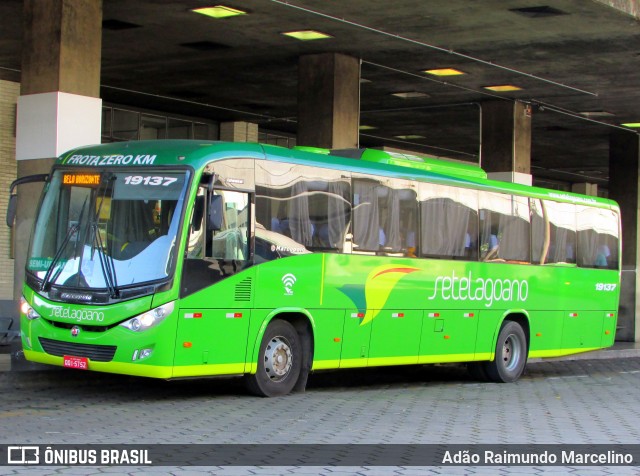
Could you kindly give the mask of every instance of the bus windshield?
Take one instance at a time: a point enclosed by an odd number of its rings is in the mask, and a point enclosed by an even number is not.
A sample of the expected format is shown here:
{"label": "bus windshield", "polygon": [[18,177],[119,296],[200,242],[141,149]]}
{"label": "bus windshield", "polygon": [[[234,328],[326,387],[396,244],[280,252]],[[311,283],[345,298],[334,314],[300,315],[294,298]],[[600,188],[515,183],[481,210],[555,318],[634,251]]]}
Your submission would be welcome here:
{"label": "bus windshield", "polygon": [[116,171],[102,170],[80,171],[59,169],[54,171],[46,187],[36,223],[27,262],[27,272],[40,281],[43,290],[50,286],[102,290],[107,289],[112,298],[116,298],[120,288],[165,279],[172,275],[175,262],[179,224],[189,177],[189,171]]}

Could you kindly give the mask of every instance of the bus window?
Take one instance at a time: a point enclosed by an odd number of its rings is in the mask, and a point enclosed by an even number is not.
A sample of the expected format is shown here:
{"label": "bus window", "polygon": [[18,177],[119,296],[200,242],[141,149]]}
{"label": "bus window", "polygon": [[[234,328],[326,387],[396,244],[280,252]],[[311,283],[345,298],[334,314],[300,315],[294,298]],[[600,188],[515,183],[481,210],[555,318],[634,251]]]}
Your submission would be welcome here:
{"label": "bus window", "polygon": [[480,218],[481,260],[486,261],[501,261],[521,263],[530,263],[530,236],[529,207],[528,198],[489,192],[480,192]]}
{"label": "bus window", "polygon": [[345,251],[346,233],[349,225],[351,212],[349,183],[342,172],[287,164],[270,164],[270,169],[256,169],[256,220],[266,231],[282,235],[298,249]]}
{"label": "bus window", "polygon": [[531,253],[532,263],[539,264],[543,264],[545,263],[549,248],[549,228],[548,223],[545,219],[545,215],[542,201],[538,199],[530,199],[531,229]]}
{"label": "bus window", "polygon": [[577,205],[577,263],[579,267],[617,269],[618,265],[618,221],[614,211]]}
{"label": "bus window", "polygon": [[351,217],[350,184],[346,181],[338,181],[334,180],[327,183],[326,202],[326,209],[324,206],[325,201],[322,195],[317,196],[322,200],[318,208],[316,217],[319,225],[316,231],[317,242],[316,245],[320,248],[327,248],[341,251],[345,251],[345,240]]}
{"label": "bus window", "polygon": [[354,179],[353,184],[353,247],[354,251],[366,251],[373,252],[377,251],[386,244],[386,235],[383,229],[380,220],[379,202],[378,195],[385,195],[385,187],[375,180],[365,179]]}
{"label": "bus window", "polygon": [[412,190],[411,200],[400,201],[402,206],[400,212],[400,229],[403,246],[403,250],[406,256],[411,257],[417,257],[418,241],[419,237],[418,218],[418,203],[415,194]]}
{"label": "bus window", "polygon": [[546,258],[545,263],[561,263],[576,264],[576,209],[574,204],[564,203],[544,200],[544,208],[550,224],[550,237],[549,250]]}
{"label": "bus window", "polygon": [[422,233],[421,238],[421,256],[430,257],[477,260],[477,191],[432,184],[422,184],[420,190],[421,224]]}
{"label": "bus window", "polygon": [[384,184],[375,180],[364,178],[354,179],[354,212],[353,239],[354,251],[373,252],[380,254],[403,256],[415,256],[417,241],[417,205],[416,192],[407,181],[396,179],[387,180]]}
{"label": "bus window", "polygon": [[194,206],[189,230],[189,236],[187,246],[187,259],[200,259],[204,258],[204,240],[205,236],[204,217],[205,210],[206,192],[204,188],[199,188]]}
{"label": "bus window", "polygon": [[223,196],[223,209],[222,226],[220,230],[207,229],[207,193],[205,188],[199,188],[191,217],[190,229],[187,245],[187,255],[184,263],[181,293],[183,297],[205,288],[218,281],[243,269],[251,264],[249,243],[248,238],[251,213],[250,208],[250,197],[249,193],[215,189],[212,193]]}
{"label": "bus window", "polygon": [[223,196],[223,209],[222,226],[220,230],[207,230],[206,256],[216,259],[229,260],[248,260],[248,233],[250,221],[249,204],[249,195],[243,192],[229,191],[218,191],[214,190],[214,194]]}
{"label": "bus window", "polygon": [[389,186],[384,188],[384,195],[379,197],[380,209],[381,232],[384,237],[384,242],[380,251],[385,254],[400,254],[408,256],[415,256],[416,246],[417,218],[417,211],[418,205],[416,192],[408,182],[398,179],[388,181]]}

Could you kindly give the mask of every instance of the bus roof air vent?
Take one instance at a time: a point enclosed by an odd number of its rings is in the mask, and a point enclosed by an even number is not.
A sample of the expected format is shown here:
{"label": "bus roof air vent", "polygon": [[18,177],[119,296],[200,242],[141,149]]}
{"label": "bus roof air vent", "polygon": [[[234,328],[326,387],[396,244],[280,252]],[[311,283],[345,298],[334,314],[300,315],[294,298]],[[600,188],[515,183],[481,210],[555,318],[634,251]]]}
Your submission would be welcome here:
{"label": "bus roof air vent", "polygon": [[435,158],[426,156],[424,157],[409,154],[381,151],[371,149],[367,149],[361,158],[363,160],[405,167],[456,176],[466,177],[470,177],[486,179],[487,175],[483,169],[476,165]]}
{"label": "bus roof air vent", "polygon": [[386,164],[454,176],[486,179],[487,175],[485,171],[477,165],[466,163],[440,159],[432,157],[386,151],[374,149],[357,148],[345,149],[329,149],[307,146],[295,146],[293,150],[308,152],[321,155],[353,159],[382,164]]}
{"label": "bus roof air vent", "polygon": [[313,153],[324,155],[329,155],[331,150],[327,149],[318,147],[308,146],[295,146],[291,148],[294,150]]}
{"label": "bus roof air vent", "polygon": [[335,149],[328,152],[328,155],[357,159],[365,161],[398,166],[462,177],[470,177],[486,179],[487,175],[483,169],[476,165],[424,156],[371,149]]}

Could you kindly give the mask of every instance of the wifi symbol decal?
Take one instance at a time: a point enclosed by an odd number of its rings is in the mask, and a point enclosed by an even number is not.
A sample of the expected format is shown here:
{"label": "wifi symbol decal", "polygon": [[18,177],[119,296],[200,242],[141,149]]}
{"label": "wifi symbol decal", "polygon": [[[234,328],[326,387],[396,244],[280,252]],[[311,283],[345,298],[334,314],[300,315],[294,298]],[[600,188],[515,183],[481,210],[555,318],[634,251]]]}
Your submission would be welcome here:
{"label": "wifi symbol decal", "polygon": [[285,295],[293,295],[293,289],[292,289],[294,285],[297,280],[296,276],[290,273],[288,273],[282,277],[282,281],[284,286],[285,291]]}

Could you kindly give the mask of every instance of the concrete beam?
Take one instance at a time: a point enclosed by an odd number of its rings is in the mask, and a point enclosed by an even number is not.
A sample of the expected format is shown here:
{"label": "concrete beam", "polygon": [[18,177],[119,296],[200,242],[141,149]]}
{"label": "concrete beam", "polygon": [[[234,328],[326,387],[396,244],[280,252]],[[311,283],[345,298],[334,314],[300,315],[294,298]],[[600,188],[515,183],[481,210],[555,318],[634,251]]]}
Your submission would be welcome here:
{"label": "concrete beam", "polygon": [[640,1],[636,0],[594,0],[603,4],[611,7],[621,11],[634,17],[640,20]]}

